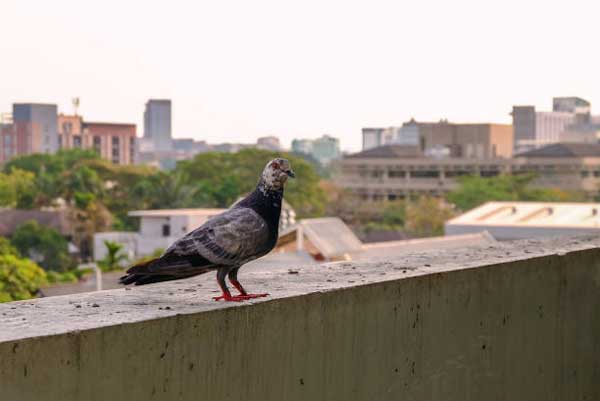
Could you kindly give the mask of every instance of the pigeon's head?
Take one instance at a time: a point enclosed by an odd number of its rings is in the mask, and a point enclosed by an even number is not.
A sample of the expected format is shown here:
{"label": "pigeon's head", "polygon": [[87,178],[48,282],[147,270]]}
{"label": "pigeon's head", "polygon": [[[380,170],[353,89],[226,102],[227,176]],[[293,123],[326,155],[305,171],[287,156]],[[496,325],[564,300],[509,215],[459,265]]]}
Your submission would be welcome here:
{"label": "pigeon's head", "polygon": [[295,175],[291,168],[289,161],[282,158],[276,158],[267,163],[263,171],[260,182],[267,190],[282,190],[289,176],[294,179]]}

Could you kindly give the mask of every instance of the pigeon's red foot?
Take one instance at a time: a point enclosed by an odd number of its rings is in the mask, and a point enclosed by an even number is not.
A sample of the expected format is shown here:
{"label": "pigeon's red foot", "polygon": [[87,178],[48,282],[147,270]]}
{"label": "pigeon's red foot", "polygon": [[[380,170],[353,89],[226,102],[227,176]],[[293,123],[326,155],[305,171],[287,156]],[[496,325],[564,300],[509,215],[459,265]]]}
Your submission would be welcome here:
{"label": "pigeon's red foot", "polygon": [[214,297],[212,299],[216,301],[223,300],[227,302],[239,302],[255,298],[265,297],[269,295],[270,294],[265,293],[263,294],[255,294],[235,295],[235,296],[224,294],[220,296]]}

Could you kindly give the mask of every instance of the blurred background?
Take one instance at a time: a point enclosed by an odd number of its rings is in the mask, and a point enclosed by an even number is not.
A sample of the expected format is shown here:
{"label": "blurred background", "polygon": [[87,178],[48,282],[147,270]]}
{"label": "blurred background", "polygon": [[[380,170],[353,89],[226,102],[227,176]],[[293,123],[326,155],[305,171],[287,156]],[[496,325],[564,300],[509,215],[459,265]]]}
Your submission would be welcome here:
{"label": "blurred background", "polygon": [[599,224],[600,154],[600,115],[593,107],[600,102],[599,59],[596,47],[598,5],[591,1],[474,1],[366,2],[318,1],[126,2],[22,1],[4,0],[0,12],[0,302],[115,287],[116,279],[129,264],[161,253],[170,243],[251,192],[265,163],[276,155],[289,158],[298,177],[286,190],[279,245],[274,253],[257,264],[283,266],[344,260],[369,260],[432,247],[454,247],[561,234],[595,233]]}

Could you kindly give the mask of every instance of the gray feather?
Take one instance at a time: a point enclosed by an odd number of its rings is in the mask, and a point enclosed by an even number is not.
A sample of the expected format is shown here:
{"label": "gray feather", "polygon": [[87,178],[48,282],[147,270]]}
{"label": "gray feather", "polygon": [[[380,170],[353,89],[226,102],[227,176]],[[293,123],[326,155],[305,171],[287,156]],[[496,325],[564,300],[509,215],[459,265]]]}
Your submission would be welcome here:
{"label": "gray feather", "polygon": [[250,208],[238,207],[229,210],[212,218],[200,227],[185,236],[174,243],[167,249],[166,254],[172,254],[180,256],[199,255],[216,265],[227,265],[238,266],[264,255],[270,250],[269,243],[269,229],[263,218]]}

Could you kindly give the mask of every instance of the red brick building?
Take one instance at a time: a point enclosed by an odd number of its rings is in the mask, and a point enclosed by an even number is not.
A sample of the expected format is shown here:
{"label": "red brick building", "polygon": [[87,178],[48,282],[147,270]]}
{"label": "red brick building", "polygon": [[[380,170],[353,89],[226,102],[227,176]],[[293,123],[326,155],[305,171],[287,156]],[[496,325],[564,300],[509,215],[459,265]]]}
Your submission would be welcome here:
{"label": "red brick building", "polygon": [[86,122],[79,116],[67,115],[59,114],[58,121],[59,142],[61,149],[69,149],[76,148],[96,150],[102,158],[110,161],[116,164],[134,164],[136,159],[136,124],[130,124],[90,122]]}

